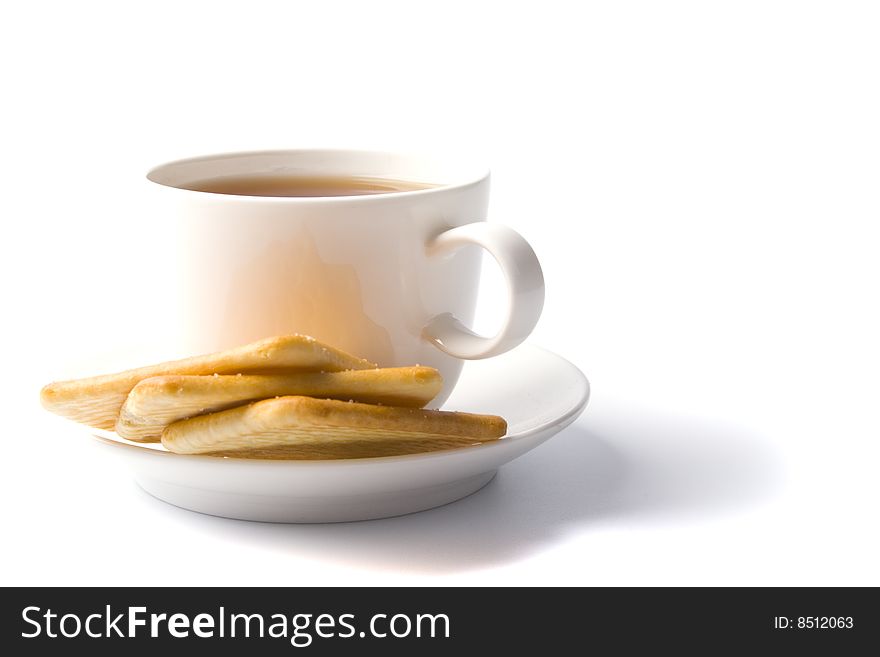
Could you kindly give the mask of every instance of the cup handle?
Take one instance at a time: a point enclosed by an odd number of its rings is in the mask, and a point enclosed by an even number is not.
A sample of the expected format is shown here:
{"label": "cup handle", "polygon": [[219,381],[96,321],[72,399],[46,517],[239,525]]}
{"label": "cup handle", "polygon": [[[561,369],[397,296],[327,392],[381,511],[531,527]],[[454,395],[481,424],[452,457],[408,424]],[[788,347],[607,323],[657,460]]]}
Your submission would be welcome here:
{"label": "cup handle", "polygon": [[461,359],[480,359],[499,355],[519,345],[533,330],[540,316],[544,301],[544,281],[541,266],[532,248],[520,234],[505,225],[482,222],[476,222],[449,229],[433,239],[427,246],[428,256],[441,256],[466,245],[479,245],[488,251],[498,263],[506,280],[508,289],[508,307],[506,320],[496,336],[486,337],[474,333],[450,313],[443,313],[432,318],[422,331],[423,336],[445,353]]}

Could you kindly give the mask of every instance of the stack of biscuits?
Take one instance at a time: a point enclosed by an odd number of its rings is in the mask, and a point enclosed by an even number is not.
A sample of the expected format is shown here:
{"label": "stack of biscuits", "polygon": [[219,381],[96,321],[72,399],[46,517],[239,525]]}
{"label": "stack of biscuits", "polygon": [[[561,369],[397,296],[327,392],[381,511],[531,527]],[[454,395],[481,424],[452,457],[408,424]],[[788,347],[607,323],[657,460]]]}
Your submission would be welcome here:
{"label": "stack of biscuits", "polygon": [[169,451],[184,454],[283,459],[324,459],[357,458],[419,453],[466,446],[498,439],[506,433],[506,422],[498,416],[431,410],[423,408],[441,391],[442,379],[437,369],[421,366],[382,368],[305,335],[275,337],[221,352],[89,378],[51,383],[41,390],[41,401],[46,409],[92,427],[115,431],[120,437],[137,442],[161,442]]}

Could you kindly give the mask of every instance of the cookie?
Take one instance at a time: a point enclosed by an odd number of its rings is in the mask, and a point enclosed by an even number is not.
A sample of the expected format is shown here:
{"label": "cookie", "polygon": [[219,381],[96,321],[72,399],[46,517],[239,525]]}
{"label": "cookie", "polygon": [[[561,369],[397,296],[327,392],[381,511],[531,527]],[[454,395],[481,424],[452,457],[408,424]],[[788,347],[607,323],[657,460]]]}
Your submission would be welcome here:
{"label": "cookie", "polygon": [[258,458],[357,458],[429,451],[466,446],[498,439],[507,432],[506,422],[498,416],[374,405],[297,396],[287,396],[255,402],[249,405],[178,421],[167,426],[162,435],[162,444],[171,451],[182,454],[206,454]]}
{"label": "cookie", "polygon": [[346,353],[307,336],[291,335],[270,338],[246,345],[207,355],[188,358],[96,377],[51,383],[41,390],[41,402],[47,410],[93,427],[111,430],[115,427],[120,410],[128,394],[137,383],[146,378],[164,375],[197,375],[276,372],[281,371],[334,371],[375,368],[374,364]]}
{"label": "cookie", "polygon": [[442,387],[442,378],[437,370],[429,367],[410,367],[356,370],[336,372],[196,376],[192,375],[174,375],[153,377],[140,381],[131,391],[121,409],[116,426],[116,433],[126,439],[143,442],[159,441],[164,428],[173,422],[193,416],[226,409],[271,397],[295,395],[396,406],[421,408],[437,395]]}

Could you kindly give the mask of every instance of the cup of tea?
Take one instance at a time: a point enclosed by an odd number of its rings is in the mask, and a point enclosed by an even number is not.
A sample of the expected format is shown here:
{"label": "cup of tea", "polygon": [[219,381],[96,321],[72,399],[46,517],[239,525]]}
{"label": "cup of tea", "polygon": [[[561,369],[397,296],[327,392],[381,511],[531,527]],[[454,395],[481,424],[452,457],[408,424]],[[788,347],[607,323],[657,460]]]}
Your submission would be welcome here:
{"label": "cup of tea", "polygon": [[[152,169],[147,176],[170,223],[179,345],[181,354],[207,353],[275,335],[302,333],[387,367],[421,364],[436,367],[446,383],[433,405],[439,405],[448,397],[461,371],[463,360],[491,357],[515,347],[531,333],[543,309],[544,285],[541,268],[532,248],[517,232],[501,224],[486,222],[489,193],[489,171],[464,159],[401,153],[346,150],[281,150],[219,154],[170,162]],[[468,328],[474,317],[480,272],[480,251],[468,245],[481,246],[496,259],[506,279],[509,303],[502,327],[495,336],[479,336]]]}

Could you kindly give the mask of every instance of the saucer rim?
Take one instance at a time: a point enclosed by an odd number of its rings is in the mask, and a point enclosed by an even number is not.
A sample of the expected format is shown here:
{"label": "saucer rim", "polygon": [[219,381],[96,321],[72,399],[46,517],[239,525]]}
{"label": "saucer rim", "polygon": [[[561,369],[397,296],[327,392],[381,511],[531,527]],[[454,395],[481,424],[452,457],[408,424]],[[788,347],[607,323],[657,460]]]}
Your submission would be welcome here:
{"label": "saucer rim", "polygon": [[565,412],[529,429],[504,436],[499,439],[468,446],[431,452],[375,457],[303,460],[287,459],[272,459],[201,455],[197,454],[179,454],[163,449],[158,449],[127,440],[110,431],[89,427],[85,428],[90,437],[102,444],[113,447],[133,450],[143,455],[156,455],[161,458],[187,459],[191,462],[200,462],[216,464],[243,464],[254,465],[259,464],[272,467],[325,467],[329,464],[341,466],[359,464],[365,465],[369,464],[422,461],[466,453],[471,454],[491,449],[502,449],[504,445],[523,442],[554,427],[564,428],[573,422],[584,410],[589,402],[591,394],[590,382],[578,367],[557,353],[535,344],[524,343],[527,348],[539,351],[565,362],[579,379],[584,390],[577,403]]}

